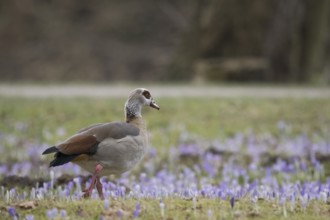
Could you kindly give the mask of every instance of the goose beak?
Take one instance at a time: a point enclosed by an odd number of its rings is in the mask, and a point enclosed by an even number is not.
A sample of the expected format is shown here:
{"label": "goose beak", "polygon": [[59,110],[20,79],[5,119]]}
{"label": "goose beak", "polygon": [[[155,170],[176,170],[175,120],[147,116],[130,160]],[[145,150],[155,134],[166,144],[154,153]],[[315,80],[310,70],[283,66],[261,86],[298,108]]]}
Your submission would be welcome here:
{"label": "goose beak", "polygon": [[158,110],[161,108],[152,100],[150,103],[150,107],[154,108]]}

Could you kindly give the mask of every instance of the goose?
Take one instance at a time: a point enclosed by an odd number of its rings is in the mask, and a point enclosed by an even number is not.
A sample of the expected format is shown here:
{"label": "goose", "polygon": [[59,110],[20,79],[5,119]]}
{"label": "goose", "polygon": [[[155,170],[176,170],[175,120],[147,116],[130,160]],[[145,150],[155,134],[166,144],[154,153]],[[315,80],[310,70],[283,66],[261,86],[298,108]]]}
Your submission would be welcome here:
{"label": "goose", "polygon": [[148,137],[146,125],[142,118],[141,111],[143,106],[149,106],[158,110],[160,109],[147,89],[143,88],[137,88],[131,92],[125,104],[124,110],[126,122],[113,122],[94,124],[80,130],[75,134],[60,144],[47,148],[42,155],[54,153],[54,159],[50,162],[49,167],[56,167],[71,162],[76,164],[92,174],[92,180],[90,186],[83,191],[83,196],[87,198],[91,196],[92,190],[96,187],[99,197],[104,199],[100,177],[114,174],[119,175],[132,169],[144,156],[148,143]]}

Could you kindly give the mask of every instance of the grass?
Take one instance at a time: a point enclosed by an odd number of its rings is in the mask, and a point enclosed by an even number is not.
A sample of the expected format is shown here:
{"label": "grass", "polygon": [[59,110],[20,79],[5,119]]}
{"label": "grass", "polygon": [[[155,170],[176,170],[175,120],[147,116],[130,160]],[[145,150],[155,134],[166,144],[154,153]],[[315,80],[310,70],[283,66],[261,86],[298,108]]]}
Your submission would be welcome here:
{"label": "grass", "polygon": [[[164,147],[175,144],[180,133],[186,131],[208,139],[212,138],[227,137],[238,132],[245,132],[253,130],[257,133],[268,132],[275,133],[278,129],[276,124],[280,121],[284,121],[292,126],[292,133],[325,133],[329,131],[330,123],[330,102],[323,99],[245,99],[238,98],[230,99],[222,99],[218,98],[208,99],[197,98],[173,99],[166,98],[156,100],[161,107],[161,111],[145,108],[144,116],[152,135],[150,143],[156,147]],[[45,131],[55,134],[58,128],[64,128],[70,134],[87,125],[99,122],[114,121],[123,121],[123,109],[124,99],[89,99],[85,98],[67,99],[52,98],[45,99],[1,98],[0,117],[3,122],[0,126],[1,131],[10,132],[15,132],[15,126],[17,122],[24,123],[28,128],[25,134],[19,134],[25,138],[37,138],[45,141]],[[58,141],[56,135],[54,141]]]}
{"label": "grass", "polygon": [[[252,204],[247,200],[242,200],[237,202],[236,206],[232,209],[229,203],[222,200],[198,199],[195,204],[192,200],[186,200],[171,198],[164,200],[165,208],[164,219],[298,219],[304,219],[308,220],[313,219],[328,219],[329,213],[329,205],[324,204],[312,203],[305,211],[300,207],[295,208],[292,212],[290,209],[290,205],[286,203],[285,208],[287,213],[285,218],[283,215],[284,208],[280,206],[271,204],[269,202],[261,201],[256,205]],[[139,202],[141,207],[138,219],[162,219],[159,205],[159,201],[151,200],[126,200],[116,200],[110,201],[109,209],[104,211],[103,202],[99,200],[65,201],[58,201],[36,202],[36,208],[32,209],[21,209],[20,216],[25,216],[32,213],[40,219],[45,215],[45,210],[51,209],[55,206],[59,211],[65,209],[68,216],[76,216],[69,219],[99,219],[100,213],[107,219],[116,219],[118,209],[122,212],[124,219],[132,218],[132,213],[135,208],[136,203]]]}
{"label": "grass", "polygon": [[[188,98],[182,99],[172,98],[155,99],[160,106],[162,110],[144,109],[144,116],[150,131],[150,144],[161,151],[166,153],[171,146],[176,146],[181,134],[187,132],[203,140],[221,139],[232,136],[238,132],[246,133],[252,130],[258,134],[271,133],[277,136],[278,130],[278,122],[283,121],[289,125],[291,136],[302,132],[311,135],[315,133],[329,139],[330,123],[330,101],[323,99],[251,99],[235,98],[231,99],[215,98]],[[13,205],[22,218],[28,214],[33,214],[36,219],[44,219],[46,211],[55,207],[59,210],[63,209],[67,210],[68,219],[99,219],[101,214],[107,219],[116,219],[116,211],[122,210],[124,218],[131,218],[137,202],[141,205],[139,219],[282,219],[286,216],[290,219],[328,219],[330,212],[330,204],[314,201],[304,210],[299,205],[291,212],[289,203],[284,203],[287,214],[283,214],[284,209],[275,202],[261,201],[256,205],[245,199],[237,201],[233,210],[228,201],[198,197],[196,204],[190,199],[185,199],[175,198],[164,198],[165,213],[162,217],[158,200],[144,199],[123,199],[111,200],[109,209],[105,211],[102,200],[90,200],[66,201],[55,198],[40,201],[36,199],[34,207],[20,208],[22,201],[0,201],[0,214],[3,219],[9,219],[7,208]],[[99,122],[123,120],[123,109],[124,99],[55,98],[43,99],[8,98],[0,97],[0,116],[1,120],[0,133],[5,134],[12,134],[18,137],[20,141],[27,141],[43,143],[50,145],[57,143],[81,128],[90,124]],[[13,163],[20,160],[14,152],[20,146],[13,146],[7,143],[0,146],[8,152],[2,156],[0,163]],[[65,130],[65,136],[59,132],[59,128]],[[24,132],[17,127],[24,126]]]}

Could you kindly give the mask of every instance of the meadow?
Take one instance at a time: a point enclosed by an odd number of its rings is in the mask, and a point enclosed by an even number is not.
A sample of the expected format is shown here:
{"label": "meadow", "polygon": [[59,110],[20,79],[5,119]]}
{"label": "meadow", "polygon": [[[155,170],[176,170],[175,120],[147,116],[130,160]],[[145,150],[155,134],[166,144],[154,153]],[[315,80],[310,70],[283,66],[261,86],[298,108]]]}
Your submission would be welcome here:
{"label": "meadow", "polygon": [[0,211],[1,219],[171,219],[329,219],[330,213],[330,101],[324,98],[239,98],[155,98],[162,110],[144,109],[143,115],[148,125],[150,140],[150,147],[144,160],[134,170],[119,177],[106,177],[102,178],[106,200],[101,201],[95,191],[90,199],[83,199],[81,191],[90,180],[90,175],[73,164],[69,164],[51,169],[47,167],[52,156],[47,157],[40,155],[43,150],[63,140],[81,128],[93,123],[123,120],[123,107],[125,99],[119,98],[16,98],[0,97]]}

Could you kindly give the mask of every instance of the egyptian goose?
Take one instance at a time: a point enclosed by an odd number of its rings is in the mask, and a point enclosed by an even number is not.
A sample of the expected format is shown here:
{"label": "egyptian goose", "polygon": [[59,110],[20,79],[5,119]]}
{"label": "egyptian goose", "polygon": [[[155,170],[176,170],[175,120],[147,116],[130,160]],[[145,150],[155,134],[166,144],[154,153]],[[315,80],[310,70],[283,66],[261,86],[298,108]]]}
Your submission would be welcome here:
{"label": "egyptian goose", "polygon": [[141,113],[142,106],[146,105],[159,110],[159,106],[155,103],[149,91],[143,88],[139,88],[132,91],[125,104],[125,110],[126,122],[115,122],[94,124],[80,130],[65,141],[55,146],[46,149],[42,154],[46,154],[55,153],[54,158],[50,163],[49,167],[56,167],[71,162],[77,164],[89,172],[93,174],[91,184],[84,192],[84,196],[89,198],[95,185],[101,199],[104,199],[100,177],[102,176],[114,174],[116,175],[124,173],[132,168],[143,158],[148,142],[148,138],[146,126],[142,118]]}

